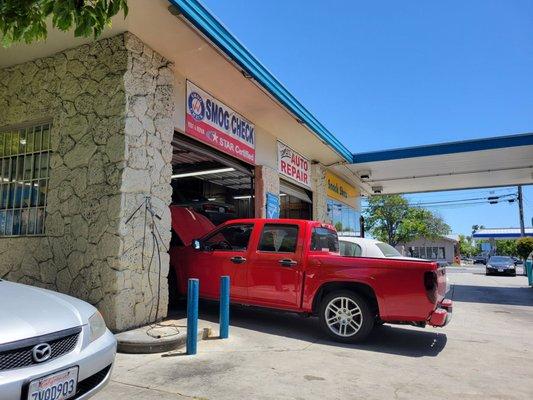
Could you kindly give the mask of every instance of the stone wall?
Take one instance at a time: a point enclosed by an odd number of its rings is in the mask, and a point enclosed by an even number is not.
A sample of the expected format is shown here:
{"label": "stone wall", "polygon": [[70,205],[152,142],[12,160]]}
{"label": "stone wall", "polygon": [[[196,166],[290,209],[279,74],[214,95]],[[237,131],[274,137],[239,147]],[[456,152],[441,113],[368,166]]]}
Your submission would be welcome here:
{"label": "stone wall", "polygon": [[279,196],[280,190],[280,181],[278,172],[274,169],[270,167],[262,165],[257,165],[255,168],[255,178],[254,182],[255,186],[255,218],[266,218],[266,195],[268,191],[273,194]]}
{"label": "stone wall", "polygon": [[313,194],[313,219],[319,221],[326,222],[330,222],[327,213],[327,203],[326,180],[325,173],[326,175],[326,167],[318,163],[314,163],[311,167],[311,179]]}
{"label": "stone wall", "polygon": [[[0,128],[40,120],[52,120],[50,175],[44,237],[0,238],[0,277],[16,281],[58,290],[89,301],[100,309],[112,329],[121,330],[155,320],[155,294],[157,290],[157,264],[152,264],[149,280],[147,262],[143,262],[141,241],[144,234],[144,219],[139,216],[126,226],[125,221],[146,195],[151,195],[154,207],[163,219],[157,223],[164,245],[168,245],[170,221],[166,205],[170,202],[170,167],[172,127],[172,75],[168,63],[131,34],[126,33],[44,58],[0,70]],[[160,311],[158,316],[163,316],[166,309],[166,279],[162,279]],[[145,243],[144,260],[152,254],[152,242],[149,235]],[[166,278],[168,259],[164,251],[162,277]]]}

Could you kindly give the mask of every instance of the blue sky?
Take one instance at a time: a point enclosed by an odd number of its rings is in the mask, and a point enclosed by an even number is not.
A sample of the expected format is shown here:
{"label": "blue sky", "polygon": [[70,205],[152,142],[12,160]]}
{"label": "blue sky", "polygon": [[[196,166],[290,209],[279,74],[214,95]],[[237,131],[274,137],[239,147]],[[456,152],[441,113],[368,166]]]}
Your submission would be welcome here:
{"label": "blue sky", "polygon": [[[382,149],[529,132],[533,131],[533,72],[533,2],[528,0],[474,1],[374,1],[272,0],[267,2],[238,0],[202,0],[205,4],[291,92],[355,153]],[[517,203],[436,208],[457,233],[469,233],[471,225],[478,224],[494,227],[518,226]],[[436,193],[408,196],[415,202],[481,197],[491,195],[488,189],[477,191]],[[530,225],[533,214],[533,186],[525,187],[526,225]],[[513,192],[514,187],[506,191],[498,188],[494,194]]]}

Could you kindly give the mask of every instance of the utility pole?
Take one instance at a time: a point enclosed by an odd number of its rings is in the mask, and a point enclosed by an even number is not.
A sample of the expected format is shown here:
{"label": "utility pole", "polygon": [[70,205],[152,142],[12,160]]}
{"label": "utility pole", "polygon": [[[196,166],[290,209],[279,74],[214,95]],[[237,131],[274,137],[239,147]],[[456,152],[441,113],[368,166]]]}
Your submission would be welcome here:
{"label": "utility pole", "polygon": [[523,200],[522,185],[518,185],[518,203],[519,209],[520,229],[520,235],[521,237],[525,237],[524,215],[523,208]]}
{"label": "utility pole", "polygon": [[[520,235],[521,237],[525,237],[524,217],[523,208],[523,200],[522,185],[518,185],[518,194],[517,198],[519,207],[520,231]],[[528,261],[524,260],[523,275],[526,276],[527,274],[526,268],[527,262]]]}

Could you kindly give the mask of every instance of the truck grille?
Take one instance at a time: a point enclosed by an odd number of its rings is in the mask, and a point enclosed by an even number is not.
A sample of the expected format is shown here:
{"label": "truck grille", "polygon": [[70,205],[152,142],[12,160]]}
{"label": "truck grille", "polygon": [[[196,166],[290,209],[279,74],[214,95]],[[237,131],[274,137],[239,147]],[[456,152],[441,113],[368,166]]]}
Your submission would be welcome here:
{"label": "truck grille", "polygon": [[71,352],[76,346],[81,331],[81,327],[74,328],[46,335],[0,345],[0,371],[25,367],[40,363],[33,361],[32,350],[35,345],[43,343],[48,343],[51,347],[51,357],[44,362],[47,362]]}

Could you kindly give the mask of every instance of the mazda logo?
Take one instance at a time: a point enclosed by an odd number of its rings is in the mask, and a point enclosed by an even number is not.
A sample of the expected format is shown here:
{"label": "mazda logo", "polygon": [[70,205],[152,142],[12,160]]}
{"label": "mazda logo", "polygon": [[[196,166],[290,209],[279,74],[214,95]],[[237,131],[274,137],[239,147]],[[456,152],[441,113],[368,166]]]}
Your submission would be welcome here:
{"label": "mazda logo", "polygon": [[50,358],[52,354],[52,350],[51,346],[47,343],[42,343],[33,347],[32,352],[32,356],[34,361],[38,363],[42,363]]}

